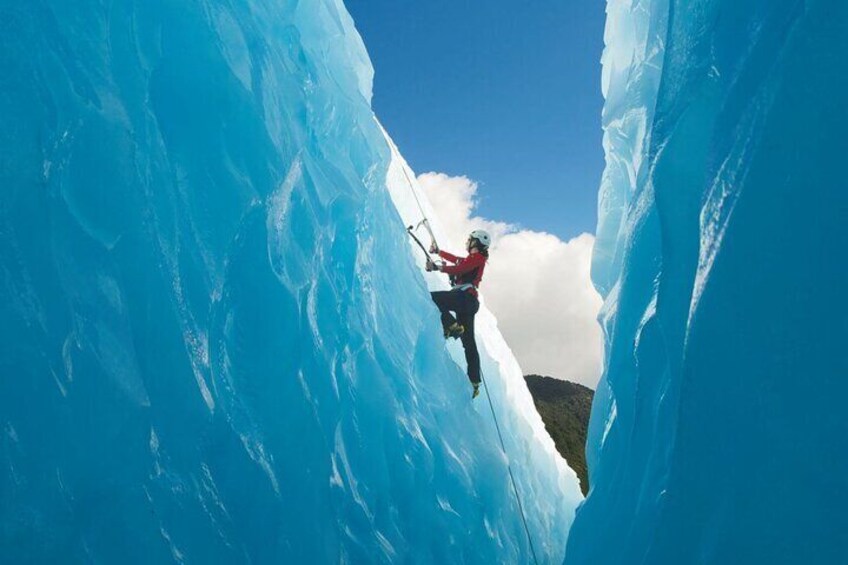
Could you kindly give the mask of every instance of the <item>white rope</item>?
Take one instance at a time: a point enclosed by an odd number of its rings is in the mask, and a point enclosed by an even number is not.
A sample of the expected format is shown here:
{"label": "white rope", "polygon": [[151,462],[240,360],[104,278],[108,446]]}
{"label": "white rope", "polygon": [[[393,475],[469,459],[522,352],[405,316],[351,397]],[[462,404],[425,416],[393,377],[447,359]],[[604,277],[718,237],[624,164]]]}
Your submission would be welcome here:
{"label": "white rope", "polygon": [[505,445],[493,405],[490,393],[481,369],[481,377],[497,432],[504,455],[506,457],[508,470],[513,490],[518,506],[530,548],[534,563],[538,565],[538,561],[533,543],[532,538],[527,522],[520,496],[518,491],[508,455],[506,451]]}
{"label": "white rope", "polygon": [[[424,221],[427,222],[427,217],[424,211],[413,184],[406,170],[406,167],[403,161],[397,153],[393,144],[390,144],[390,148],[392,153],[397,155],[398,158],[397,161],[407,181],[407,183],[413,195],[419,210]],[[432,231],[431,236],[432,238]],[[429,226],[428,229],[429,232]]]}
{"label": "white rope", "polygon": [[[538,561],[533,544],[532,539],[526,519],[521,498],[518,491],[503,438],[493,405],[489,390],[481,371],[481,376],[493,419],[504,455],[507,461],[507,465],[512,487],[518,506],[530,548],[534,563],[538,565]],[[422,223],[425,225],[434,243],[435,243],[435,237],[430,227],[429,222],[418,197],[417,193],[402,161],[399,157],[398,162],[417,205],[423,219]],[[392,153],[396,154],[394,146],[390,145]]]}

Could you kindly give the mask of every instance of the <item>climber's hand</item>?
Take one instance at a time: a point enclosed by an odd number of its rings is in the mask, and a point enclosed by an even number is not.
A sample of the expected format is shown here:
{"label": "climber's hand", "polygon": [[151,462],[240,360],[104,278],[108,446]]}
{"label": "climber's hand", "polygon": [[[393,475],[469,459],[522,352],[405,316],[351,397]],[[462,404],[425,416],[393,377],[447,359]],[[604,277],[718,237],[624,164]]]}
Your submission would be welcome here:
{"label": "climber's hand", "polygon": [[431,244],[430,249],[430,253],[438,254],[440,250],[436,242],[434,240]]}

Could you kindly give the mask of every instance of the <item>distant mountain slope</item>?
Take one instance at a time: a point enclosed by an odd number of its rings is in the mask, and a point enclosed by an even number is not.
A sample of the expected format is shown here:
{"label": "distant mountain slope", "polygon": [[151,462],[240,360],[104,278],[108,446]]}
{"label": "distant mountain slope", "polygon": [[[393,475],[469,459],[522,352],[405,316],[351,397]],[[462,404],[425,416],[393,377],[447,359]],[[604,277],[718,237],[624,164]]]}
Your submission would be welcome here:
{"label": "distant mountain slope", "polygon": [[584,496],[588,491],[589,485],[585,456],[585,447],[589,417],[594,391],[582,385],[549,377],[528,374],[525,379],[541,417],[559,452],[578,475]]}

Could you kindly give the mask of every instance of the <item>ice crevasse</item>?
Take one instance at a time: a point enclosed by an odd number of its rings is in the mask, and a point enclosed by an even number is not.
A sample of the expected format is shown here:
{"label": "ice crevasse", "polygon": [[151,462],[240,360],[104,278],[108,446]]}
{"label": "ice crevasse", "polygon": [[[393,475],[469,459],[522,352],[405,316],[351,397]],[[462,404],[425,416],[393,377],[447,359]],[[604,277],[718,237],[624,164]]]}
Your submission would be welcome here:
{"label": "ice crevasse", "polygon": [[848,395],[848,323],[846,247],[848,243],[848,193],[842,169],[848,128],[848,3],[833,0],[609,0],[603,73],[606,167],[599,200],[599,224],[593,261],[593,282],[606,299],[602,315],[606,335],[605,372],[594,400],[587,451],[592,490],[578,511],[569,538],[565,563],[848,563],[848,457],[845,400]]}
{"label": "ice crevasse", "polygon": [[0,545],[5,560],[51,562],[342,562],[465,563],[528,562],[532,555],[506,469],[511,462],[539,562],[561,562],[574,509],[581,499],[576,477],[556,454],[493,317],[484,309],[478,318],[484,370],[509,454],[504,457],[483,397],[472,403],[459,344],[445,345],[428,290],[444,283],[427,274],[404,234],[405,224],[419,221],[413,176],[369,108],[373,68],[342,2],[322,0],[38,2],[0,4],[0,334]]}

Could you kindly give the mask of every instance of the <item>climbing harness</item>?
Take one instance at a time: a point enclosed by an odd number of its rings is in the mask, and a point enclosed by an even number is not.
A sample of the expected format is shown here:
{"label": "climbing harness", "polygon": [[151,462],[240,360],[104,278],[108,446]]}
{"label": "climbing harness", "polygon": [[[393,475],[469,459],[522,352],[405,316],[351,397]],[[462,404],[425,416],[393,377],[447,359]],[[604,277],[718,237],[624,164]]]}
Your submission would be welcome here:
{"label": "climbing harness", "polygon": [[503,452],[507,460],[507,465],[512,487],[519,509],[533,559],[534,563],[538,565],[538,561],[533,543],[532,538],[527,522],[520,496],[518,491],[508,455],[495,411],[493,405],[489,390],[481,368],[481,377],[491,411],[492,415]]}

